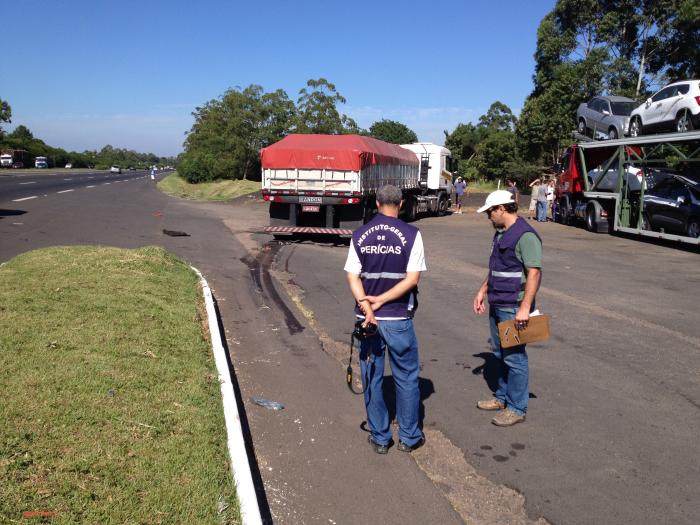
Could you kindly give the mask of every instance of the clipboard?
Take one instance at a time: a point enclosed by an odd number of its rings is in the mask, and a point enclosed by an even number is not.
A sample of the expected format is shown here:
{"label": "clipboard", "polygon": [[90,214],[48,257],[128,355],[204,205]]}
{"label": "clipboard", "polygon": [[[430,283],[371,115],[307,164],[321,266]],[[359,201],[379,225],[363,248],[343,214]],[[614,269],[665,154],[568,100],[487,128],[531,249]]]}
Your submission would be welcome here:
{"label": "clipboard", "polygon": [[550,316],[542,314],[529,317],[527,328],[518,329],[514,320],[503,321],[498,324],[499,337],[502,348],[509,348],[528,343],[544,341],[548,340],[550,335]]}

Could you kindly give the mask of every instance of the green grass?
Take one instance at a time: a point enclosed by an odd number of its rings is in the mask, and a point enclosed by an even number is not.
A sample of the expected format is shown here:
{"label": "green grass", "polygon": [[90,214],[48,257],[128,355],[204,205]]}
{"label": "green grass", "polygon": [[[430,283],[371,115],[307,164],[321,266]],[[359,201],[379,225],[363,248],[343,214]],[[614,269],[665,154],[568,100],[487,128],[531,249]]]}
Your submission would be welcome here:
{"label": "green grass", "polygon": [[175,173],[165,178],[158,183],[158,187],[165,193],[172,196],[193,200],[214,201],[224,201],[260,190],[261,184],[259,181],[239,180],[222,180],[192,184],[189,183],[184,179]]}
{"label": "green grass", "polygon": [[[489,193],[498,189],[496,181],[487,181],[479,180],[477,181],[467,181],[468,186],[467,188],[470,193]],[[503,185],[501,189],[504,189]]]}
{"label": "green grass", "polygon": [[51,512],[50,523],[235,523],[240,521],[233,480],[230,476],[219,384],[209,343],[199,281],[189,267],[160,248],[150,247],[134,250],[99,247],[57,247],[24,253],[0,267],[0,523],[37,522],[41,519],[22,517],[25,512]]}

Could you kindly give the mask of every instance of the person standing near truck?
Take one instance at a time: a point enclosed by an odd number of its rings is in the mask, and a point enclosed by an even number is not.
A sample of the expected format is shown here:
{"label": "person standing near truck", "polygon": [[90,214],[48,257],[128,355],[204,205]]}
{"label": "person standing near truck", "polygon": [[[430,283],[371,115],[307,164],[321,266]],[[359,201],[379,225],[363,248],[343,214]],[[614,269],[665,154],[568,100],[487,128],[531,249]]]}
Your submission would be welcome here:
{"label": "person standing near truck", "polygon": [[414,331],[413,316],[417,307],[417,286],[422,272],[426,270],[422,238],[419,230],[397,218],[403,201],[401,190],[391,185],[384,185],[376,192],[377,212],[374,218],[353,233],[345,268],[349,287],[356,302],[355,315],[364,320],[363,326],[376,325],[378,330],[376,335],[360,340],[360,364],[369,432],[368,441],[377,454],[386,454],[393,443],[389,415],[383,396],[384,356],[388,353],[396,391],[396,414],[399,424],[399,450],[409,452],[423,445],[425,440],[419,425],[420,396],[418,379],[419,371],[418,343]]}
{"label": "person standing near truck", "polygon": [[478,316],[486,312],[485,299],[489,304],[489,320],[492,349],[498,364],[498,385],[493,398],[479,401],[476,408],[488,411],[499,411],[491,422],[498,426],[510,426],[525,421],[529,395],[528,385],[529,379],[528,358],[524,344],[505,349],[501,347],[498,329],[498,322],[514,319],[519,327],[526,327],[529,321],[530,313],[534,310],[536,294],[541,281],[542,245],[539,235],[528,223],[517,215],[517,206],[510,193],[504,190],[498,190],[489,194],[484,205],[476,211],[487,214],[495,229],[489,264],[489,272],[473,300],[473,310]]}
{"label": "person standing near truck", "polygon": [[463,196],[466,190],[467,186],[466,181],[465,183],[460,175],[454,185],[455,193],[455,199],[457,211],[455,212],[458,214],[462,214],[462,202]]}
{"label": "person standing near truck", "polygon": [[536,202],[537,209],[537,222],[547,222],[547,195],[549,184],[544,180],[537,188],[537,204]]}
{"label": "person standing near truck", "polygon": [[538,178],[529,184],[531,191],[528,212],[528,219],[536,218],[536,210],[537,196],[539,191],[539,187],[541,183],[540,179]]}
{"label": "person standing near truck", "polygon": [[506,190],[512,194],[514,202],[519,205],[519,190],[518,190],[516,182],[511,179],[506,179]]}

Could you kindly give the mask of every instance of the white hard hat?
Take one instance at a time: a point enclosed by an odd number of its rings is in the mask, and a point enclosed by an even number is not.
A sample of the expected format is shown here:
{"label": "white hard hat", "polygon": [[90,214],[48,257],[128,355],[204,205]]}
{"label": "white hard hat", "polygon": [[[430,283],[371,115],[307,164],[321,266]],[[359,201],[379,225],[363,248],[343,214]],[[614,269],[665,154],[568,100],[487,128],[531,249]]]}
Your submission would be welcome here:
{"label": "white hard hat", "polygon": [[488,195],[486,199],[485,204],[477,210],[477,213],[481,213],[495,206],[502,205],[514,202],[512,194],[508,191],[504,190],[496,190]]}

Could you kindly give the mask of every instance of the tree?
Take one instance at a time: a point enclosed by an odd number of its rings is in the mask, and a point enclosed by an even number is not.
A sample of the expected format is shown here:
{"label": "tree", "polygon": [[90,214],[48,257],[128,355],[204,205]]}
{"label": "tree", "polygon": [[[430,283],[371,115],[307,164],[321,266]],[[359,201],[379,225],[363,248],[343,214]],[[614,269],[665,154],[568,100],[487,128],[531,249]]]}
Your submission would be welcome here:
{"label": "tree", "polygon": [[512,171],[512,163],[516,161],[518,152],[517,151],[515,134],[510,131],[495,131],[486,137],[477,147],[477,152],[474,163],[480,174],[491,180],[505,177],[510,175],[509,171]]}
{"label": "tree", "polygon": [[0,99],[0,137],[3,133],[2,126],[3,123],[11,123],[12,112],[9,104],[5,100]]}
{"label": "tree", "polygon": [[24,125],[18,125],[9,135],[8,133],[8,138],[16,140],[23,142],[28,143],[34,139],[32,132]]}
{"label": "tree", "polygon": [[300,89],[297,104],[298,114],[296,132],[303,133],[335,134],[358,133],[359,129],[355,121],[338,111],[337,104],[346,104],[346,99],[337,91],[335,85],[324,78],[307,80],[307,87]]}
{"label": "tree", "polygon": [[185,141],[185,149],[177,169],[189,182],[198,182],[217,179],[246,179],[259,173],[259,150],[282,138],[291,131],[296,114],[294,105],[282,89],[268,94],[259,85],[251,85],[242,90],[235,89],[227,90],[220,99],[215,99],[194,110],[195,121]]}
{"label": "tree", "polygon": [[489,131],[513,131],[517,120],[508,106],[497,100],[496,102],[492,103],[486,113],[480,117],[478,126]]}
{"label": "tree", "polygon": [[369,129],[369,136],[394,144],[407,144],[419,141],[415,132],[402,123],[391,120],[383,119],[372,124]]}
{"label": "tree", "polygon": [[449,149],[455,158],[463,160],[468,160],[475,154],[477,144],[481,142],[486,136],[486,132],[484,128],[479,128],[470,123],[464,124],[460,122],[451,133],[444,131],[445,137],[445,147]]}

